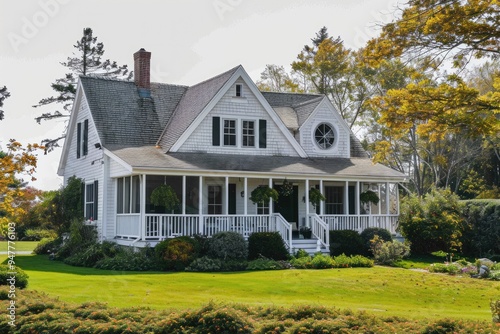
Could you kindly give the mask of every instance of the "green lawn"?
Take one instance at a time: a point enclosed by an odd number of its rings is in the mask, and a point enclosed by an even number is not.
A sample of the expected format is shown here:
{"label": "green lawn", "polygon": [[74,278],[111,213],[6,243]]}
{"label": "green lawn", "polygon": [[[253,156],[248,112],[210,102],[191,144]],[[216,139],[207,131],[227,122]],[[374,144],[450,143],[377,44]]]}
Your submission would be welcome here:
{"label": "green lawn", "polygon": [[394,315],[410,318],[438,319],[446,317],[481,320],[492,320],[489,305],[490,299],[500,299],[500,282],[482,280],[396,268],[377,267],[371,268],[316,270],[292,270],[230,273],[167,273],[154,272],[142,273],[119,272],[73,267],[54,261],[49,261],[47,256],[19,255],[15,262],[29,274],[29,289],[43,291],[64,301],[80,303],[91,301],[100,301],[116,307],[145,306],[157,309],[166,308],[180,309],[196,308],[209,302],[229,302],[259,305],[291,306],[300,304],[321,305],[367,311],[382,315]]}
{"label": "green lawn", "polygon": [[[21,252],[33,251],[36,246],[37,246],[38,242],[39,241],[15,241],[13,245],[11,242],[11,246],[15,247],[15,249],[10,249],[11,251],[15,250],[16,252],[23,251]],[[8,249],[8,242],[6,241],[1,241],[0,244],[0,252],[6,252]]]}

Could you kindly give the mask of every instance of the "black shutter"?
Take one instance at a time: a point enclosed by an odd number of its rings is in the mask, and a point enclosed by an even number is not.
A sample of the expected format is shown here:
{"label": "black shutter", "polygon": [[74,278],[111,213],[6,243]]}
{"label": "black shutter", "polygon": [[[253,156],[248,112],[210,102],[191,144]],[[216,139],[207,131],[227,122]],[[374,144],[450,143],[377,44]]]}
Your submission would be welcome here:
{"label": "black shutter", "polygon": [[93,219],[96,220],[98,219],[98,180],[95,180],[94,183],[94,196],[93,201],[94,199],[93,208]]}
{"label": "black shutter", "polygon": [[77,158],[80,158],[81,154],[81,123],[78,123],[77,126],[77,151],[76,149]]}
{"label": "black shutter", "polygon": [[266,129],[267,123],[265,119],[261,119],[260,121],[259,119],[259,148],[266,148],[267,146],[267,127]]}
{"label": "black shutter", "polygon": [[213,117],[212,128],[212,145],[215,146],[220,146],[220,117]]}
{"label": "black shutter", "polygon": [[81,197],[80,201],[81,209],[82,216],[86,218],[85,213],[85,202],[86,204],[85,197],[85,193],[86,187],[85,182],[82,182],[81,185]]}
{"label": "black shutter", "polygon": [[82,152],[85,157],[88,153],[88,120],[86,120],[84,121],[83,138],[83,152]]}

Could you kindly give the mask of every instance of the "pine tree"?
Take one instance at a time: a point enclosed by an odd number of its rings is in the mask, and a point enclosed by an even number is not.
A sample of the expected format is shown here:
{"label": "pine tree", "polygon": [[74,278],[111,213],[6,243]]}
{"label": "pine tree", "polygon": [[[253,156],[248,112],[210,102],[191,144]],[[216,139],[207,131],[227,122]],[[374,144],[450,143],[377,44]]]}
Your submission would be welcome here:
{"label": "pine tree", "polygon": [[[6,86],[2,86],[4,87],[0,88],[0,108],[3,107],[4,100],[10,96],[10,94],[8,91]],[[1,108],[0,110],[0,120],[3,120],[4,116],[4,112]]]}
{"label": "pine tree", "polygon": [[[40,124],[42,120],[47,120],[65,118],[70,116],[72,105],[75,97],[78,78],[81,75],[90,75],[131,80],[133,73],[128,70],[127,65],[119,66],[116,61],[102,60],[105,51],[103,43],[97,41],[97,37],[93,36],[93,32],[91,28],[83,28],[83,37],[73,46],[76,50],[71,57],[67,57],[67,62],[60,63],[71,71],[62,78],[58,79],[50,85],[56,93],[56,95],[40,100],[38,104],[33,106],[36,108],[49,105],[58,105],[62,109],[44,113],[34,119]],[[55,147],[59,147],[60,140],[64,139],[66,134],[65,131],[60,137],[51,139],[44,139],[42,142],[48,152],[52,151]]]}

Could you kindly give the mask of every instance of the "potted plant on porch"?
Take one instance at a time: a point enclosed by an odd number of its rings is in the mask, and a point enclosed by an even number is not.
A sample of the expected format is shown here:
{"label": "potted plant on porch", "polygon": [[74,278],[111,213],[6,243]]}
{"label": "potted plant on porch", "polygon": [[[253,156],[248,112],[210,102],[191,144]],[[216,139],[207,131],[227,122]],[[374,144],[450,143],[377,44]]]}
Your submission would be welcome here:
{"label": "potted plant on porch", "polygon": [[166,212],[170,212],[172,213],[180,206],[180,202],[174,189],[169,185],[163,184],[154,189],[151,194],[150,199],[151,203],[156,206],[165,208]]}
{"label": "potted plant on porch", "polygon": [[375,205],[377,205],[379,201],[379,199],[378,194],[371,190],[366,190],[366,191],[360,194],[360,199],[361,203],[365,204],[370,202],[374,204]]}
{"label": "potted plant on porch", "polygon": [[273,201],[277,201],[279,196],[278,192],[274,189],[266,185],[260,185],[251,192],[250,200],[255,204],[261,203],[262,204],[269,202],[270,199],[273,199]]}
{"label": "potted plant on porch", "polygon": [[312,235],[312,232],[310,227],[306,226],[302,226],[300,229],[300,233],[303,235],[304,239],[311,239]]}

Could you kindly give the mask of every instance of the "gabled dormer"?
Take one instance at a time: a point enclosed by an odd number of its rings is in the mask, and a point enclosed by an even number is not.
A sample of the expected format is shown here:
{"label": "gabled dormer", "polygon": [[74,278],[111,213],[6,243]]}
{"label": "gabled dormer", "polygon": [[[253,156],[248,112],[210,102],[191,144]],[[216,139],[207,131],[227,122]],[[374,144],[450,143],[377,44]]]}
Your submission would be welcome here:
{"label": "gabled dormer", "polygon": [[162,135],[159,144],[165,152],[199,152],[221,154],[241,154],[271,156],[290,156],[303,157],[307,156],[281,119],[272,108],[245,71],[241,65],[227,72],[191,87],[187,91],[180,102]]}

